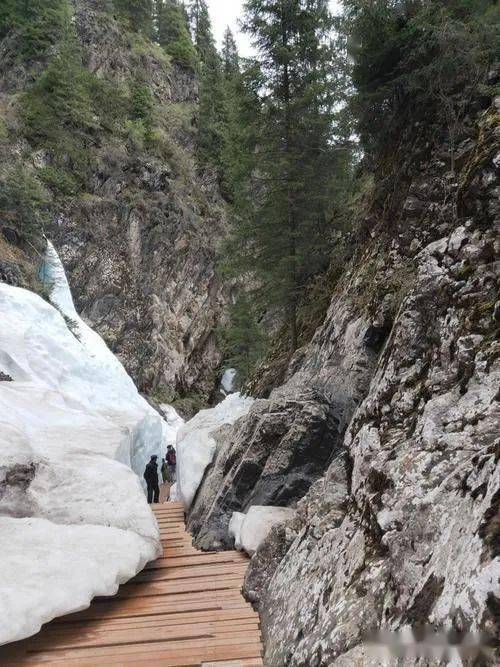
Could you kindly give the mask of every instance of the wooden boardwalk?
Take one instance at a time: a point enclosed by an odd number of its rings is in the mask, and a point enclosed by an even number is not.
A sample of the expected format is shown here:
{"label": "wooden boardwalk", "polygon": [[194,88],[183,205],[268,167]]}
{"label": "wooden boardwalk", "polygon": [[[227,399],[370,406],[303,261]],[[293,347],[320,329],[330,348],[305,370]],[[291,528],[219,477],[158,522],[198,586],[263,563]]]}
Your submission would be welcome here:
{"label": "wooden boardwalk", "polygon": [[160,527],[164,553],[162,558],[149,564],[143,572],[121,587],[116,597],[96,599],[88,610],[57,619],[44,626],[39,634],[29,639],[0,648],[0,663],[1,667],[25,665],[52,665],[74,667],[134,666],[153,665],[160,667],[257,667],[262,665],[262,647],[258,616],[241,596],[241,588],[248,563],[247,557],[237,552],[198,552],[192,545],[190,536],[185,529],[182,505],[178,503],[166,503],[153,506]]}

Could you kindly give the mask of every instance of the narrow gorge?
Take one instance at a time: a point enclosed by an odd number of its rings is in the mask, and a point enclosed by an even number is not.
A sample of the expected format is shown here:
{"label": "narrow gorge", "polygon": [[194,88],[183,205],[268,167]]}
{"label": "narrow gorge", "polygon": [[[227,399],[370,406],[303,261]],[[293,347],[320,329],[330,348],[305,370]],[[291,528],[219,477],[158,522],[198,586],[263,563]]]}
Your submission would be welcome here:
{"label": "narrow gorge", "polygon": [[[0,11],[0,651],[39,632],[43,624],[113,595],[165,550],[157,521],[146,501],[143,472],[152,455],[162,460],[169,445],[176,447],[177,474],[168,499],[182,503],[193,546],[204,552],[242,551],[249,556],[242,594],[259,614],[266,667],[319,667],[364,665],[498,665],[500,585],[500,393],[498,267],[500,208],[500,70],[498,64],[498,6],[488,0],[440,2],[254,0],[230,5],[242,23],[220,37],[230,16],[228,3],[168,0],[58,0],[21,2],[9,0]],[[261,662],[198,662],[192,664],[257,665]]]}

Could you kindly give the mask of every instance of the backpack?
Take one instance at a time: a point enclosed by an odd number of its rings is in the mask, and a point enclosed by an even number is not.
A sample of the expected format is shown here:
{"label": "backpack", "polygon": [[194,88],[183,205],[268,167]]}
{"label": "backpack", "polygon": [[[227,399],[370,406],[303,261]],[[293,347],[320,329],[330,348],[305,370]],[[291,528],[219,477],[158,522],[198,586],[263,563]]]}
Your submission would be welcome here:
{"label": "backpack", "polygon": [[168,464],[172,466],[175,465],[176,465],[176,454],[175,450],[169,450],[168,454],[167,452],[166,460]]}

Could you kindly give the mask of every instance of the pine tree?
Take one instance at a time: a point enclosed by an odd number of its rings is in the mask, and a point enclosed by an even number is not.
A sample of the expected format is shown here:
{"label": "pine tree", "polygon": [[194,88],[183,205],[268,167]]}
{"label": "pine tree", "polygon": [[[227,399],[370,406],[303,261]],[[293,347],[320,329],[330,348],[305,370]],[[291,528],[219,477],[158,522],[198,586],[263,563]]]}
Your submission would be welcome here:
{"label": "pine tree", "polygon": [[262,74],[260,93],[263,117],[259,127],[252,175],[255,204],[250,217],[239,220],[236,243],[242,250],[240,265],[256,275],[261,285],[261,294],[266,303],[283,309],[286,314],[292,351],[298,346],[297,312],[299,296],[308,278],[325,260],[325,231],[330,185],[332,122],[335,99],[332,93],[332,53],[330,35],[332,23],[327,0],[246,0],[244,29],[250,34],[258,51],[258,68]]}
{"label": "pine tree", "polygon": [[132,89],[132,116],[134,120],[139,122],[143,132],[145,142],[147,143],[151,141],[154,125],[154,100],[151,92],[148,86],[138,82]]}
{"label": "pine tree", "polygon": [[14,0],[4,0],[0,5],[0,38],[3,38],[9,31],[13,27],[12,24],[14,14],[14,10],[15,6]]}
{"label": "pine tree", "polygon": [[251,374],[262,355],[264,341],[261,328],[253,311],[253,305],[250,298],[243,292],[229,308],[229,322],[223,333],[223,346],[227,363],[238,370],[239,382],[244,382]]}
{"label": "pine tree", "polygon": [[228,26],[224,34],[222,49],[222,59],[224,76],[230,80],[237,76],[240,72],[239,57],[237,46],[232,32]]}
{"label": "pine tree", "polygon": [[58,145],[57,136],[65,131],[81,135],[89,132],[93,126],[93,112],[88,87],[88,74],[82,66],[80,54],[72,32],[69,28],[59,47],[59,51],[25,97],[24,116],[30,130],[31,138]]}
{"label": "pine tree", "polygon": [[[259,66],[254,65],[245,69],[239,74],[229,78],[225,77],[224,87],[225,91],[226,117],[222,161],[223,177],[221,185],[223,194],[232,205],[232,218],[236,225],[243,225],[243,215],[252,210],[259,188],[255,188],[251,177],[257,166],[257,155],[256,150],[263,120],[261,99],[258,94],[262,87],[262,78]],[[232,237],[227,245],[229,255],[236,259],[235,274],[239,273],[239,263],[241,252],[241,240],[238,234],[235,239],[236,247],[232,247]]]}
{"label": "pine tree", "polygon": [[209,166],[220,172],[224,138],[225,114],[223,82],[221,63],[213,35],[207,3],[203,0],[193,0],[189,7],[189,13],[195,46],[200,60],[200,97],[198,115],[198,132],[197,143],[198,163],[202,168]]}
{"label": "pine tree", "polygon": [[119,16],[123,18],[129,29],[136,32],[140,32],[147,37],[153,37],[153,0],[114,0],[114,6]]}
{"label": "pine tree", "polygon": [[0,217],[10,225],[14,226],[18,232],[26,238],[35,241],[48,221],[48,202],[44,192],[39,183],[23,168],[15,166],[0,176]]}
{"label": "pine tree", "polygon": [[205,0],[192,0],[188,11],[192,29],[194,41],[198,54],[202,63],[211,62],[217,54],[217,50],[215,44],[212,29],[208,6]]}
{"label": "pine tree", "polygon": [[189,30],[189,26],[185,9],[177,0],[158,0],[156,13],[157,15],[157,38],[159,43],[169,55],[171,55],[174,61],[188,68],[195,69],[197,62],[197,54],[192,42]]}
{"label": "pine tree", "polygon": [[[31,88],[24,94],[22,103],[24,127],[26,136],[34,145],[43,146],[51,157],[51,180],[62,178],[66,183],[65,189],[72,189],[76,179],[83,183],[86,177],[88,165],[88,149],[98,123],[91,99],[91,75],[82,67],[81,56],[71,24],[67,24],[56,54]],[[68,181],[67,173],[71,174]]]}
{"label": "pine tree", "polygon": [[229,26],[225,31],[221,53],[223,78],[224,112],[223,143],[221,158],[220,186],[223,195],[227,201],[234,201],[238,165],[244,161],[245,142],[244,137],[245,130],[244,113],[244,104],[246,100],[246,92],[242,83],[240,68],[240,60],[236,43]]}
{"label": "pine tree", "polygon": [[[448,135],[450,147],[450,168],[454,168],[454,147],[456,136],[464,117],[468,114],[471,100],[486,81],[489,66],[497,60],[498,30],[500,11],[496,0],[450,0],[446,3],[433,0],[425,3],[382,0],[371,2],[364,0],[345,0],[345,13],[342,29],[349,37],[349,48],[352,65],[352,78],[355,90],[350,103],[358,122],[357,132],[361,138],[366,159],[373,165],[385,151],[392,151],[395,142],[402,132],[416,124],[431,129],[430,141],[435,140],[439,131]],[[428,118],[435,120],[431,128]]]}

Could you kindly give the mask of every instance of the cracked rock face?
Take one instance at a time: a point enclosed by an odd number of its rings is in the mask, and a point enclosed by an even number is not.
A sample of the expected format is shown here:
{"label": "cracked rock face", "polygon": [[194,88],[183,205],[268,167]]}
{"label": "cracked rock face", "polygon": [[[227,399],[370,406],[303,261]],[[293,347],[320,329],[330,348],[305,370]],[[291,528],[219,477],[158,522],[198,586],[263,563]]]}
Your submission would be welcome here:
{"label": "cracked rock face", "polygon": [[[245,582],[245,593],[260,611],[266,648],[265,663],[270,667],[327,667],[331,665],[376,664],[361,645],[366,632],[383,627],[396,631],[423,626],[498,635],[500,503],[499,430],[498,292],[497,233],[498,221],[498,143],[489,113],[482,119],[476,144],[468,148],[452,201],[442,163],[429,161],[409,188],[408,199],[401,193],[399,225],[374,235],[336,288],[326,320],[306,349],[300,351],[290,365],[287,382],[266,401],[257,401],[253,412],[231,432],[223,434],[216,462],[201,488],[190,525],[203,541],[202,518],[223,544],[227,506],[240,512],[262,491],[260,453],[267,446],[266,414],[272,415],[273,433],[291,423],[281,401],[295,392],[299,415],[311,389],[335,430],[334,455],[303,497],[289,501],[298,511],[292,522],[274,528],[252,559]],[[234,483],[241,468],[255,475],[247,486]],[[295,476],[293,465],[284,471],[283,486]],[[271,441],[272,457],[278,457],[280,446]],[[288,446],[294,452],[298,443],[288,438]]]}
{"label": "cracked rock face", "polygon": [[[301,502],[304,509],[286,546],[286,555],[274,563],[262,562],[265,553],[280,549],[283,539],[278,533],[251,566],[246,585],[252,599],[258,599],[267,638],[267,660],[270,665],[329,665],[360,642],[363,633],[387,623],[394,627],[424,623],[467,630],[487,629],[494,634],[493,597],[500,573],[500,563],[494,554],[492,532],[498,531],[497,515],[500,480],[498,461],[498,392],[500,368],[492,356],[492,340],[487,339],[488,318],[470,320],[470,294],[476,295],[481,280],[481,299],[491,298],[488,265],[479,261],[470,281],[459,287],[451,276],[455,262],[474,253],[466,242],[451,264],[447,250],[450,238],[439,243],[430,245],[419,257],[420,270],[413,293],[405,300],[367,396],[350,425],[345,441],[350,470],[339,469],[339,462],[333,463],[324,479]],[[487,236],[475,237],[479,245],[487,243]]]}
{"label": "cracked rock face", "polygon": [[494,183],[483,174],[491,169],[494,144],[489,136],[481,161],[468,163],[468,188],[461,193],[462,224],[451,225],[447,235],[412,248],[424,247],[415,258],[416,276],[401,304],[371,380],[368,394],[354,415],[344,440],[345,458],[339,457],[299,504],[298,518],[288,531],[274,531],[252,561],[246,580],[246,591],[262,613],[267,665],[326,666],[362,659],[360,646],[364,632],[386,626],[394,630],[422,625],[498,635],[499,538],[500,475],[498,450],[500,369],[496,339],[497,285],[494,215]]}
{"label": "cracked rock face", "polygon": [[207,471],[189,513],[189,526],[196,536],[196,543],[203,548],[216,548],[233,544],[228,532],[229,521],[233,512],[244,512],[254,505],[290,506],[300,499],[325,468],[338,450],[341,437],[341,427],[328,401],[319,392],[292,387],[286,387],[273,392],[269,400],[256,401],[247,416],[233,429],[224,429],[214,436],[219,441],[215,459]]}
{"label": "cracked rock face", "polygon": [[[195,113],[198,97],[197,75],[169,62],[160,49],[138,47],[109,11],[109,4],[93,0],[74,0],[74,28],[80,46],[83,65],[96,76],[129,93],[138,80],[149,89],[161,113],[159,131],[162,138],[154,149],[140,148],[122,133],[97,132],[88,156],[91,169],[84,193],[67,199],[47,231],[65,265],[78,309],[87,323],[101,335],[143,392],[166,402],[185,395],[197,395],[202,402],[212,394],[222,357],[215,333],[226,311],[226,298],[215,269],[226,228],[224,208],[214,177],[199,174],[195,164]],[[17,63],[13,65],[10,54],[0,68],[0,87],[9,105],[23,90],[30,75]],[[27,171],[34,163],[43,168],[49,159],[45,152],[9,144],[4,152],[14,159],[25,153]],[[0,262],[0,281],[22,286],[19,270],[8,258]],[[15,231],[3,225],[3,236],[16,247],[22,243]]]}

